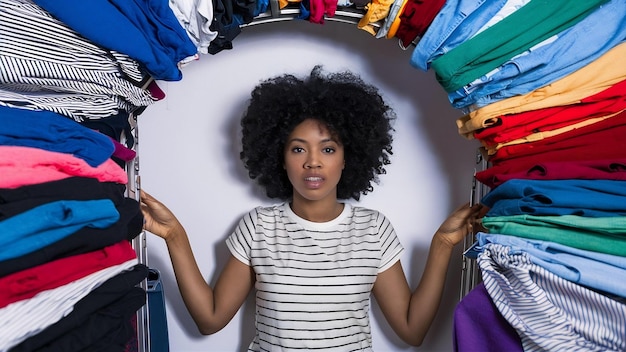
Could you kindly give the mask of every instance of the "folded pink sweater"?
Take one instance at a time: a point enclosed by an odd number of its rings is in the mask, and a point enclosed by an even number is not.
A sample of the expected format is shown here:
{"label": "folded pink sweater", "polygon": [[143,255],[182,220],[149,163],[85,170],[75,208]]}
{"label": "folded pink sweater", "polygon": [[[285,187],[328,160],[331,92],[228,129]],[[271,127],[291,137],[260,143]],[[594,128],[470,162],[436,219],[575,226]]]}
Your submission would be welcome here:
{"label": "folded pink sweater", "polygon": [[74,176],[95,178],[103,182],[115,182],[123,184],[128,184],[128,177],[126,171],[110,158],[97,167],[92,167],[83,160],[70,154],[50,151],[38,148],[18,146],[0,146],[0,188],[12,188],[58,180]]}

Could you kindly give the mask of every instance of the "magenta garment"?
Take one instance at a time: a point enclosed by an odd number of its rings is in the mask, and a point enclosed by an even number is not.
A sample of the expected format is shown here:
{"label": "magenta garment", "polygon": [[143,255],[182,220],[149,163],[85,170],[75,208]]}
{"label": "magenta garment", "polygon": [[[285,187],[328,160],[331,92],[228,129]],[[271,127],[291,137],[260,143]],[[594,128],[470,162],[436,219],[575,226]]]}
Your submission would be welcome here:
{"label": "magenta garment", "polygon": [[327,0],[310,0],[310,11],[309,22],[319,24],[323,24],[325,15],[332,18],[335,14],[337,6],[337,1]]}
{"label": "magenta garment", "polygon": [[0,188],[16,188],[24,186],[59,180],[73,176],[77,176],[95,178],[103,182],[116,182],[122,184],[128,184],[128,177],[126,171],[111,159],[107,159],[104,163],[96,167],[89,166],[85,161],[70,154],[50,151],[37,148],[17,146],[0,146]]}
{"label": "magenta garment", "polygon": [[491,188],[495,188],[507,181],[513,179],[559,180],[562,179],[592,179],[615,180],[626,180],[626,156],[619,158],[600,160],[548,161],[534,160],[530,160],[530,163],[512,163],[509,165],[491,167],[476,173],[476,179]]}
{"label": "magenta garment", "polygon": [[121,264],[137,257],[136,253],[129,242],[125,240],[101,249],[86,253],[63,258],[32,267],[0,278],[0,309],[12,303],[34,297],[37,293],[47,290],[51,290],[112,266]]}
{"label": "magenta garment", "polygon": [[523,352],[521,340],[517,332],[501,314],[493,302],[482,281],[476,286],[460,301],[455,309],[454,315],[453,336],[453,346],[455,352],[474,352],[478,351],[483,352]]}
{"label": "magenta garment", "polygon": [[112,156],[116,157],[122,160],[127,162],[132,160],[136,157],[136,153],[134,150],[130,149],[118,141],[114,139],[109,136],[115,148],[113,154],[112,152]]}
{"label": "magenta garment", "polygon": [[165,99],[166,95],[164,91],[159,87],[157,82],[153,80],[148,84],[147,90],[151,93],[149,94],[158,101]]}

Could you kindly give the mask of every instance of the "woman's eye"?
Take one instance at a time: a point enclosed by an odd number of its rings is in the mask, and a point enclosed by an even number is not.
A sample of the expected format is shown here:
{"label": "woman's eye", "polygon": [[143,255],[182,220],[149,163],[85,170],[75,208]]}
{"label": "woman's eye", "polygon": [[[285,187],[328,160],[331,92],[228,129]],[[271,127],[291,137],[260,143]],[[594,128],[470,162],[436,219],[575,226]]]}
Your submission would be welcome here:
{"label": "woman's eye", "polygon": [[292,152],[296,153],[300,153],[304,151],[305,150],[301,147],[293,147],[292,150]]}
{"label": "woman's eye", "polygon": [[324,152],[327,153],[332,153],[336,150],[334,148],[330,147],[326,147],[325,149],[324,147]]}

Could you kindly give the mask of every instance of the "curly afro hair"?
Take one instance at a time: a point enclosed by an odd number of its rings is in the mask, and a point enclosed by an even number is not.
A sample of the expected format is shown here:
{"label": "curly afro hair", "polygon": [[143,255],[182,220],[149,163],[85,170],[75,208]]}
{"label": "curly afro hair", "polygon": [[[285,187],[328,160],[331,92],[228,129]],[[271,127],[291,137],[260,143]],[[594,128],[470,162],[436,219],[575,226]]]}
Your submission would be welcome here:
{"label": "curly afro hair", "polygon": [[345,154],[345,167],[337,187],[337,199],[358,199],[373,190],[372,182],[379,184],[378,176],[386,173],[385,166],[389,164],[392,153],[392,129],[391,122],[397,117],[391,107],[387,105],[376,87],[366,83],[357,75],[348,71],[324,74],[321,65],[316,65],[308,77],[301,79],[289,74],[267,79],[258,84],[251,93],[249,104],[241,120],[242,132],[242,149],[240,157],[248,171],[249,177],[263,187],[268,197],[289,200],[293,194],[293,188],[283,167],[285,141],[294,128],[306,119],[312,118],[322,122],[333,135],[337,135],[344,148]]}

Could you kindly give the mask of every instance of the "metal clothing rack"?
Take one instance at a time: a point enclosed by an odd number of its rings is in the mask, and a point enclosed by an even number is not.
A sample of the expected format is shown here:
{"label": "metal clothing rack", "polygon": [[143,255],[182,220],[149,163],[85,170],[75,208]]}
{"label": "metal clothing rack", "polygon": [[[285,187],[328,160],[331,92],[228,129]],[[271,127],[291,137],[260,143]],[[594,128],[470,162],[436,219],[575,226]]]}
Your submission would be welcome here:
{"label": "metal clothing rack", "polygon": [[[463,255],[462,260],[462,266],[460,288],[460,300],[472,290],[476,285],[480,283],[482,279],[475,259],[469,258]],[[483,170],[487,168],[488,164],[487,160],[483,154],[481,148],[477,148],[476,152],[474,173],[472,176],[469,200],[471,206],[479,204],[480,200],[489,190],[487,186],[477,181],[475,177],[477,170]],[[471,224],[474,225],[471,233],[465,237],[463,244],[463,253],[470,248],[474,242],[474,238],[476,233],[475,229],[479,227],[475,224]]]}
{"label": "metal clothing rack", "polygon": [[[241,25],[242,28],[260,24],[298,19],[301,13],[298,3],[290,3],[285,7],[280,9],[278,0],[270,0],[269,10],[256,16],[250,23]],[[345,23],[354,25],[356,26],[362,17],[366,14],[365,10],[354,7],[337,7],[334,16],[323,18],[328,21]],[[401,40],[398,40],[399,47],[403,50],[407,50],[408,48],[416,45],[418,38],[417,38],[407,47],[404,46]],[[377,28],[382,27],[384,23],[384,19],[383,19],[376,22],[367,24]]]}
{"label": "metal clothing rack", "polygon": [[[270,0],[269,10],[256,16],[250,23],[242,25],[242,27],[246,27],[266,23],[293,20],[298,18],[301,12],[298,3],[291,3],[280,10],[278,0]],[[366,12],[355,7],[338,7],[333,17],[324,17],[325,20],[330,21],[340,22],[357,25],[359,21],[364,15]],[[383,20],[370,24],[376,27],[381,27]]]}
{"label": "metal clothing rack", "polygon": [[[131,133],[134,140],[133,149],[136,153],[135,158],[126,164],[126,169],[128,177],[128,182],[126,192],[127,197],[140,201],[140,197],[139,190],[141,189],[140,185],[139,164],[139,136],[137,122],[137,116],[132,113],[129,116],[129,122],[131,126]],[[136,312],[136,324],[138,352],[147,352],[151,351],[150,344],[149,315],[148,305],[146,304]],[[132,245],[137,255],[138,262],[148,266],[147,255],[146,235],[145,231],[141,231],[141,233],[132,240]],[[145,279],[139,284],[143,289],[147,291],[147,280]],[[127,136],[126,137],[123,133],[121,139],[123,144]],[[148,83],[153,80],[151,78]]]}

